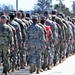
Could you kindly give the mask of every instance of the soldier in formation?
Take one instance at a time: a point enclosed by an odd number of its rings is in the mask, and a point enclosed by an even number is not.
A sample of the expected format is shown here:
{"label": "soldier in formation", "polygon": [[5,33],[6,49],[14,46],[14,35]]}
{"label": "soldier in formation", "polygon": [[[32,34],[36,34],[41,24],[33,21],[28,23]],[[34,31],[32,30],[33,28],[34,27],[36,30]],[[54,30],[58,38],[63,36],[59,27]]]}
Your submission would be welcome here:
{"label": "soldier in formation", "polygon": [[0,17],[0,63],[3,63],[3,73],[5,73],[5,75],[9,75],[7,74],[11,72],[10,71],[14,72],[15,70],[24,69],[26,68],[24,67],[30,65],[30,73],[32,73],[36,71],[37,74],[44,71],[45,70],[50,70],[51,68],[59,63],[60,63],[66,58],[75,53],[75,20],[73,17],[72,20],[69,16],[65,17],[65,16],[62,12],[58,13],[55,9],[50,13],[47,11],[44,12],[44,14],[40,15],[36,13],[36,14],[31,16],[29,13],[25,13],[21,10],[20,9],[17,13],[16,11],[9,12],[8,16],[5,15],[5,13],[1,12]]}

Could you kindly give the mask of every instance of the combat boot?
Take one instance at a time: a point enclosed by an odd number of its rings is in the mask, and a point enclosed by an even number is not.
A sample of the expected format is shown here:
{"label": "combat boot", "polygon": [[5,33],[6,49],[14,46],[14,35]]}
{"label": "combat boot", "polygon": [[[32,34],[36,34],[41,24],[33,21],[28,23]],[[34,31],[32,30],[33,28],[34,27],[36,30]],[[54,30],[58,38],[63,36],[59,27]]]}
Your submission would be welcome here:
{"label": "combat boot", "polygon": [[40,74],[40,72],[43,72],[43,69],[37,69],[37,72],[35,73]]}
{"label": "combat boot", "polygon": [[28,66],[26,61],[24,64],[24,66]]}
{"label": "combat boot", "polygon": [[18,70],[18,65],[16,63],[15,68],[15,70]]}
{"label": "combat boot", "polygon": [[47,71],[47,65],[45,63],[42,65],[42,69],[45,71]]}
{"label": "combat boot", "polygon": [[5,75],[9,75],[8,71],[7,73],[6,71]]}
{"label": "combat boot", "polygon": [[15,70],[15,65],[13,65],[12,70],[12,72],[15,72],[16,68]]}
{"label": "combat boot", "polygon": [[30,67],[30,73],[36,72],[35,71],[35,64],[31,64]]}
{"label": "combat boot", "polygon": [[21,65],[21,69],[25,69],[25,67],[23,63]]}
{"label": "combat boot", "polygon": [[48,64],[47,69],[50,70],[52,69],[52,64]]}

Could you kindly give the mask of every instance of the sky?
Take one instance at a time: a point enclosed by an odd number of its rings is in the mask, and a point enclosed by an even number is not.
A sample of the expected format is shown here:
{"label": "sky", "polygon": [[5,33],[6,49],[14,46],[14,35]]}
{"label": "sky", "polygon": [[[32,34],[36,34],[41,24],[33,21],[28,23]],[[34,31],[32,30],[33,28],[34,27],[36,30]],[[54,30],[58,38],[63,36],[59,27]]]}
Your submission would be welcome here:
{"label": "sky", "polygon": [[[31,10],[35,7],[34,6],[37,2],[37,0],[18,0],[18,6],[19,4],[18,9],[21,10],[19,9],[26,10]],[[9,5],[13,5],[14,9],[16,9],[16,0],[0,0],[0,4],[2,5],[3,4]],[[74,2],[71,2],[75,0],[61,0],[64,2],[62,3],[66,5],[65,6],[69,8],[71,11],[72,5],[72,3]],[[52,3],[53,5],[59,3],[59,1],[53,0],[52,1]]]}

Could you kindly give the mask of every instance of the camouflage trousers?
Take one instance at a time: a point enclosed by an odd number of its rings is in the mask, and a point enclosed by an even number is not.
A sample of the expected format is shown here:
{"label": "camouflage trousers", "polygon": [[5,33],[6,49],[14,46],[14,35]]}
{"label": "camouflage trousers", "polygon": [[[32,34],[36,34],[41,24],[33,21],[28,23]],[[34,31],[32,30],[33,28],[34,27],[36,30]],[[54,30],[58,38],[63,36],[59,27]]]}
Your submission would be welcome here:
{"label": "camouflage trousers", "polygon": [[54,55],[54,45],[52,43],[51,47],[48,47],[45,52],[44,55],[44,64],[49,65],[53,63]]}
{"label": "camouflage trousers", "polygon": [[67,52],[69,56],[73,51],[73,41],[72,40],[68,40],[67,44],[68,44]]}
{"label": "camouflage trousers", "polygon": [[17,52],[18,54],[18,48],[14,48],[14,51],[12,52],[11,53],[10,61],[11,65],[11,69],[14,69],[15,65],[17,65],[18,57]]}
{"label": "camouflage trousers", "polygon": [[25,46],[24,43],[20,49],[20,62],[21,64],[25,64],[26,62],[26,55]]}
{"label": "camouflage trousers", "polygon": [[59,59],[60,49],[59,43],[58,42],[55,46],[54,44],[54,51],[55,49],[54,53],[55,51],[54,56],[54,62],[55,64],[58,60],[59,62],[60,57]]}
{"label": "camouflage trousers", "polygon": [[1,46],[0,47],[0,56],[3,56],[3,62],[2,60],[3,64],[3,69],[6,73],[10,68],[10,51],[8,46],[3,45]]}
{"label": "camouflage trousers", "polygon": [[29,58],[28,58],[30,66],[31,64],[35,64],[38,70],[39,69],[41,68],[41,52],[42,48],[40,47],[41,48],[37,47],[33,46],[34,47],[30,47],[29,46],[28,51]]}

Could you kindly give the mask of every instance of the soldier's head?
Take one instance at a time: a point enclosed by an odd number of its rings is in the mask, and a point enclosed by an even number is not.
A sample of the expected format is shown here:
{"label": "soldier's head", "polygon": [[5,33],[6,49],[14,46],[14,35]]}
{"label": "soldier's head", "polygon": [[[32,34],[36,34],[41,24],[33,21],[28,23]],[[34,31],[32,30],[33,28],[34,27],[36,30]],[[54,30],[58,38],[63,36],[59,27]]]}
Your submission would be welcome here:
{"label": "soldier's head", "polygon": [[38,18],[37,15],[32,15],[32,19],[33,23],[37,23],[38,22]]}
{"label": "soldier's head", "polygon": [[38,24],[40,21],[40,15],[37,13],[34,14],[38,17]]}
{"label": "soldier's head", "polygon": [[40,23],[44,25],[44,24],[46,21],[46,17],[42,15],[41,16]]}
{"label": "soldier's head", "polygon": [[8,15],[7,18],[6,24],[8,24],[10,21],[10,17]]}
{"label": "soldier's head", "polygon": [[72,23],[75,24],[75,17],[73,18],[72,19]]}
{"label": "soldier's head", "polygon": [[45,11],[44,14],[45,17],[48,18],[49,18],[49,11]]}
{"label": "soldier's head", "polygon": [[52,21],[56,21],[56,15],[52,15]]}
{"label": "soldier's head", "polygon": [[5,14],[4,12],[0,12],[0,17]]}
{"label": "soldier's head", "polygon": [[21,12],[17,12],[17,18],[21,19],[22,17],[22,13]]}
{"label": "soldier's head", "polygon": [[21,11],[22,17],[23,18],[27,17],[26,16],[25,12],[23,10],[19,10],[20,13]]}
{"label": "soldier's head", "polygon": [[31,18],[31,15],[28,13],[26,13],[26,17]]}
{"label": "soldier's head", "polygon": [[69,15],[68,17],[67,15],[66,20],[71,21],[71,17]]}
{"label": "soldier's head", "polygon": [[53,10],[52,10],[51,14],[53,15],[57,15],[57,10],[55,9]]}
{"label": "soldier's head", "polygon": [[6,24],[7,18],[7,16],[6,15],[2,15],[1,18],[1,23]]}
{"label": "soldier's head", "polygon": [[58,16],[62,18],[65,18],[65,14],[64,14],[61,12],[59,12]]}
{"label": "soldier's head", "polygon": [[15,16],[14,12],[9,12],[10,20],[12,20],[16,17]]}
{"label": "soldier's head", "polygon": [[16,10],[12,10],[12,13],[13,11],[15,18],[17,15],[17,11]]}

